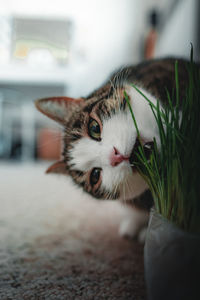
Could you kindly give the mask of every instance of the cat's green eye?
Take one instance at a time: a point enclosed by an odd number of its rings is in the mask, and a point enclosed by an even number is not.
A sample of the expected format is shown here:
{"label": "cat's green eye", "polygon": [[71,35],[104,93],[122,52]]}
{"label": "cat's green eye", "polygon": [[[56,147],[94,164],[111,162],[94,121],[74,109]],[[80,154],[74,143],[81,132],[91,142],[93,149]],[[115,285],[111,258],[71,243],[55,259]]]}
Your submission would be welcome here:
{"label": "cat's green eye", "polygon": [[94,119],[92,118],[90,118],[88,126],[88,132],[91,138],[96,139],[94,140],[100,141],[101,139],[101,131],[99,123]]}
{"label": "cat's green eye", "polygon": [[90,184],[93,186],[98,183],[99,179],[100,179],[101,169],[99,168],[93,168],[93,169],[90,175]]}

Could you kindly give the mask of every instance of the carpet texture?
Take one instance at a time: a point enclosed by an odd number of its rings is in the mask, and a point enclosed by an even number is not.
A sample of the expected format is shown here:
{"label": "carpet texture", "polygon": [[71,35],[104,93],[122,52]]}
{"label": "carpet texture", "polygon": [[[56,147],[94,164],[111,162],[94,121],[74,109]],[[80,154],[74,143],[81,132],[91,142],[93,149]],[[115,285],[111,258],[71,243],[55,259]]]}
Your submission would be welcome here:
{"label": "carpet texture", "polygon": [[143,263],[143,246],[136,241],[129,241],[119,237],[118,230],[120,221],[126,216],[127,208],[123,207],[117,203],[110,201],[96,201],[74,187],[70,181],[63,176],[49,175],[44,175],[45,164],[32,165],[28,164],[24,165],[0,163],[0,241],[0,299],[28,300],[85,299],[125,299],[141,300],[145,298]]}

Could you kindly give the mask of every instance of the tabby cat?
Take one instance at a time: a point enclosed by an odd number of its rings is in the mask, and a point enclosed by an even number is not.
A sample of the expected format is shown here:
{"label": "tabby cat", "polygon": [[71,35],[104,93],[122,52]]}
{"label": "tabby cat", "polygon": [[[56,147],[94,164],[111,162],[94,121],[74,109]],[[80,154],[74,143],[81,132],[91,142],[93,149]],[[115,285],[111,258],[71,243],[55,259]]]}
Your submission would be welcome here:
{"label": "tabby cat", "polygon": [[[144,149],[147,153],[151,151],[152,140],[155,137],[159,143],[158,131],[155,120],[150,107],[147,102],[130,84],[133,83],[154,103],[159,100],[162,106],[167,104],[167,89],[172,98],[175,91],[175,59],[170,58],[147,61],[135,66],[126,67],[117,72],[100,88],[85,98],[74,99],[66,97],[58,97],[42,99],[36,102],[36,107],[47,116],[61,124],[64,129],[63,150],[62,159],[48,168],[47,173],[59,173],[70,175],[75,183],[81,187],[86,192],[99,199],[117,199],[131,203],[134,209],[134,216],[131,221],[126,221],[121,227],[121,233],[136,236],[140,230],[148,220],[148,212],[153,203],[151,195],[146,184],[137,171],[133,163],[137,144],[137,133],[126,101],[124,97],[124,90],[128,94],[130,101],[142,139]],[[185,91],[187,76],[187,62],[178,58],[180,97],[181,98]]]}

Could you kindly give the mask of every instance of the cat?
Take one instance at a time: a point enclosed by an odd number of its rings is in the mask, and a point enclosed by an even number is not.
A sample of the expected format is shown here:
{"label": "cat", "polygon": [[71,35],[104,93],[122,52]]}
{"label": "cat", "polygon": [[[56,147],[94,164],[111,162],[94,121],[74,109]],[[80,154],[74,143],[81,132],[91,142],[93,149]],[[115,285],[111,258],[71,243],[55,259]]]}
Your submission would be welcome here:
{"label": "cat", "polygon": [[152,142],[154,138],[159,142],[159,135],[154,116],[148,103],[145,99],[131,84],[136,85],[145,96],[155,104],[158,99],[161,105],[167,105],[167,91],[173,100],[175,93],[175,61],[178,61],[179,80],[180,100],[184,95],[188,76],[187,67],[188,62],[182,59],[166,58],[146,61],[134,66],[127,66],[114,73],[106,83],[87,97],[76,99],[65,97],[57,97],[41,99],[36,102],[36,106],[39,111],[63,126],[64,130],[62,159],[48,168],[47,173],[60,173],[71,176],[74,182],[86,192],[98,199],[117,199],[131,205],[130,218],[125,219],[120,228],[121,235],[136,237],[140,232],[141,240],[143,235],[141,229],[145,227],[148,221],[149,210],[153,205],[153,200],[147,185],[134,166],[134,155],[137,148],[137,133],[123,92],[126,91],[135,116],[144,148],[147,153],[152,152]]}

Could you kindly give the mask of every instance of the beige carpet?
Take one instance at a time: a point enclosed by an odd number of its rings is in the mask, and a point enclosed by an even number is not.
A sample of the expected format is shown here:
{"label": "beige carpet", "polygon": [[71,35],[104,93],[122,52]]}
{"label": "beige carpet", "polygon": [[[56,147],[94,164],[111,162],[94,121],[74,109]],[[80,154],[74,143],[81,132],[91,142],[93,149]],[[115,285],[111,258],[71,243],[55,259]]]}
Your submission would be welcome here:
{"label": "beige carpet", "polygon": [[125,216],[126,210],[117,203],[108,201],[97,201],[90,198],[74,187],[68,178],[55,175],[44,175],[46,164],[6,164],[0,162],[0,238],[1,242],[0,249],[0,299],[6,300],[11,299],[17,300],[28,299],[48,300],[61,299],[136,299],[140,300],[145,299],[145,294],[143,272],[143,247],[136,241],[129,241],[121,238],[118,234],[119,221]]}

